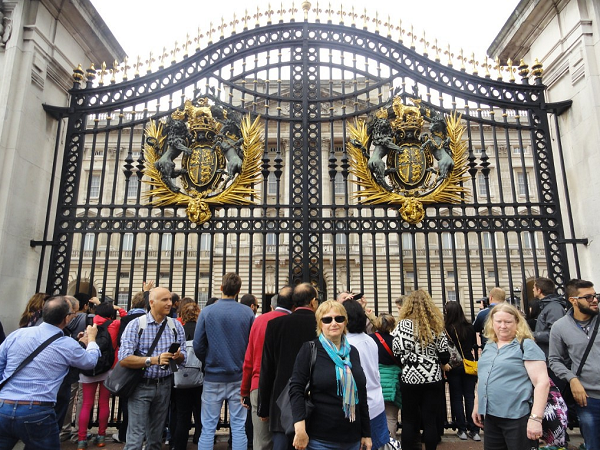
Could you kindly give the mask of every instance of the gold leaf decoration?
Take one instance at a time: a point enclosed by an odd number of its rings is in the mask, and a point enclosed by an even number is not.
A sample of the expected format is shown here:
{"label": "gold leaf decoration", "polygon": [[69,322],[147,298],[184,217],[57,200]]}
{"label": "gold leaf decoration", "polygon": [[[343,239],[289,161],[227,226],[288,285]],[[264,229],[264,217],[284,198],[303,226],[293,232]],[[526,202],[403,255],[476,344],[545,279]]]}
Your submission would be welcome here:
{"label": "gold leaf decoration", "polygon": [[369,136],[367,132],[367,126],[365,120],[359,120],[349,127],[350,137],[347,147],[350,158],[350,173],[357,178],[352,181],[361,188],[352,196],[362,204],[385,204],[401,207],[399,211],[404,220],[414,224],[424,220],[424,210],[421,205],[437,203],[449,203],[454,204],[462,202],[469,193],[468,189],[463,186],[470,178],[466,175],[468,159],[467,142],[461,139],[466,128],[461,122],[461,115],[454,112],[446,118],[447,133],[450,141],[451,156],[455,165],[446,178],[442,179],[435,187],[423,195],[422,189],[395,189],[391,191],[384,188],[376,182],[367,164],[369,155],[365,154],[362,149],[366,149],[369,142]]}
{"label": "gold leaf decoration", "polygon": [[218,192],[210,191],[185,193],[171,191],[162,180],[160,174],[155,165],[165,148],[166,135],[164,131],[164,125],[160,122],[150,122],[146,128],[146,142],[144,148],[144,154],[146,162],[144,174],[147,178],[142,181],[154,188],[144,193],[144,197],[151,205],[160,206],[184,206],[190,220],[200,225],[209,220],[213,216],[210,207],[217,207],[223,205],[246,205],[253,204],[260,198],[254,186],[261,182],[261,176],[262,156],[264,147],[263,128],[259,116],[253,122],[248,114],[242,119],[240,128],[243,140],[242,148],[244,156],[241,171],[228,185]]}

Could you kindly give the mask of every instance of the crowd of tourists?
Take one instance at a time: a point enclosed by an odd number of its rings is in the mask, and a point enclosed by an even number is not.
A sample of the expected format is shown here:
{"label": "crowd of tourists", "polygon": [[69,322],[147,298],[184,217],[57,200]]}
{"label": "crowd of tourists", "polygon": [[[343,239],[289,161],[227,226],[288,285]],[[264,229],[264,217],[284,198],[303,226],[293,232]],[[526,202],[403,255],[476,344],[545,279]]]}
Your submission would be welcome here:
{"label": "crowd of tourists", "polygon": [[[536,278],[533,288],[534,299],[525,315],[506,300],[505,291],[493,287],[472,325],[459,302],[449,301],[440,310],[428,292],[421,288],[397,300],[397,319],[391,311],[375,315],[363,293],[341,292],[335,300],[319,301],[318,293],[310,283],[284,287],[273,297],[271,311],[257,315],[260,303],[252,293],[241,296],[242,280],[235,272],[223,275],[220,297],[211,299],[201,310],[195,299],[183,298],[149,281],[132,299],[129,312],[114,304],[109,298],[99,299],[83,293],[71,296],[35,294],[28,303],[16,331],[8,335],[0,345],[0,449],[12,449],[20,439],[27,449],[59,449],[61,440],[75,439],[78,450],[105,446],[111,440],[125,443],[124,450],[160,450],[165,440],[173,450],[186,450],[190,437],[200,450],[212,450],[225,401],[228,409],[231,450],[341,450],[412,449],[421,444],[428,450],[436,449],[447,426],[453,427],[459,440],[482,441],[485,450],[566,449],[568,413],[578,422],[587,450],[600,450],[600,410],[598,297],[591,281],[573,279],[566,284],[564,298],[557,295],[552,280]],[[111,394],[118,396],[122,415],[117,434],[107,437]],[[97,410],[97,433],[89,434],[92,411]],[[451,418],[446,418],[446,382],[449,394]]]}

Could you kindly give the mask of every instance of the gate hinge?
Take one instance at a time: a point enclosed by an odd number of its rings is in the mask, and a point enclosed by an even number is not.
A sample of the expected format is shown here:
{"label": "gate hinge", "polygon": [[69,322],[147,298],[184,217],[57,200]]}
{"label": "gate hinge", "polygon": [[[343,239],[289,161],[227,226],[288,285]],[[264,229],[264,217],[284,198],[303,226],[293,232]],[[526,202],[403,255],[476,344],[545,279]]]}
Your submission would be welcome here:
{"label": "gate hinge", "polygon": [[46,104],[42,104],[43,108],[50,116],[57,120],[63,119],[62,118],[67,116],[69,112],[69,107],[60,107]]}
{"label": "gate hinge", "polygon": [[587,246],[589,242],[588,239],[589,238],[583,238],[579,239],[560,239],[559,238],[558,243],[565,244],[582,244]]}
{"label": "gate hinge", "polygon": [[53,246],[57,244],[56,242],[52,241],[43,241],[30,240],[30,247],[34,248],[38,246]]}
{"label": "gate hinge", "polygon": [[565,100],[567,101],[557,102],[548,103],[545,105],[545,109],[550,112],[554,113],[558,116],[562,115],[565,112],[572,106],[573,102],[572,100]]}

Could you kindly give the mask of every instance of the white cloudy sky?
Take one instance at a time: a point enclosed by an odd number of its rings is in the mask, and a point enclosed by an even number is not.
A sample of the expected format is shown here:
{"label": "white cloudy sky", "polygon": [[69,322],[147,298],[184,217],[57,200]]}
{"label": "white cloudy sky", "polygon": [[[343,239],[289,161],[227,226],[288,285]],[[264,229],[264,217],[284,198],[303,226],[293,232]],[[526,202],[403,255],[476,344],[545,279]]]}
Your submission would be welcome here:
{"label": "white cloudy sky", "polygon": [[[175,41],[182,42],[187,33],[196,37],[198,28],[205,31],[211,22],[216,26],[221,23],[221,16],[229,23],[235,14],[240,18],[246,8],[251,16],[257,9],[266,10],[269,3],[264,0],[227,0],[215,1],[169,0],[91,0],[130,58],[140,55],[146,57],[151,50],[156,54],[164,47],[171,49]],[[352,5],[358,14],[362,15],[366,6],[368,16],[373,18],[378,11],[379,18],[385,22],[389,14],[392,24],[402,22],[402,28],[409,29],[412,24],[419,37],[425,30],[427,39],[432,42],[435,37],[445,47],[450,44],[454,53],[463,48],[466,56],[474,52],[480,61],[488,48],[518,3],[518,0],[376,0],[344,0],[344,10],[349,12]],[[271,3],[273,10],[279,10],[281,2],[275,1]],[[331,1],[332,9],[339,9],[340,1]],[[319,9],[327,9],[328,2],[320,1]],[[292,0],[285,0],[283,8],[290,8]],[[295,7],[300,9],[301,0],[295,0]],[[308,21],[315,19],[312,12]],[[356,25],[363,26],[359,18]],[[312,0],[312,8],[318,3]],[[302,16],[298,13],[297,17],[299,21]],[[327,18],[323,13],[322,22]],[[386,32],[381,26],[382,35]],[[278,21],[278,14],[273,18]]]}

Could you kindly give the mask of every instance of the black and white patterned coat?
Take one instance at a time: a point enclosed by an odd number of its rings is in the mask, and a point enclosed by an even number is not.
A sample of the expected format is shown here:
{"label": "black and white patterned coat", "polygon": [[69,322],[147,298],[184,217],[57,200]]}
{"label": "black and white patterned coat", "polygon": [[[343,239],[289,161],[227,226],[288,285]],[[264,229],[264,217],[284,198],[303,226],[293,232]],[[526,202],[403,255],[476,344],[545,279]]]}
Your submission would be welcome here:
{"label": "black and white patterned coat", "polygon": [[393,338],[393,352],[400,361],[402,366],[401,382],[408,384],[424,384],[437,382],[442,380],[441,364],[445,364],[449,360],[448,339],[444,331],[439,335],[435,336],[433,341],[423,348],[416,338],[413,321],[409,319],[402,319],[397,325],[395,329],[392,333]]}

